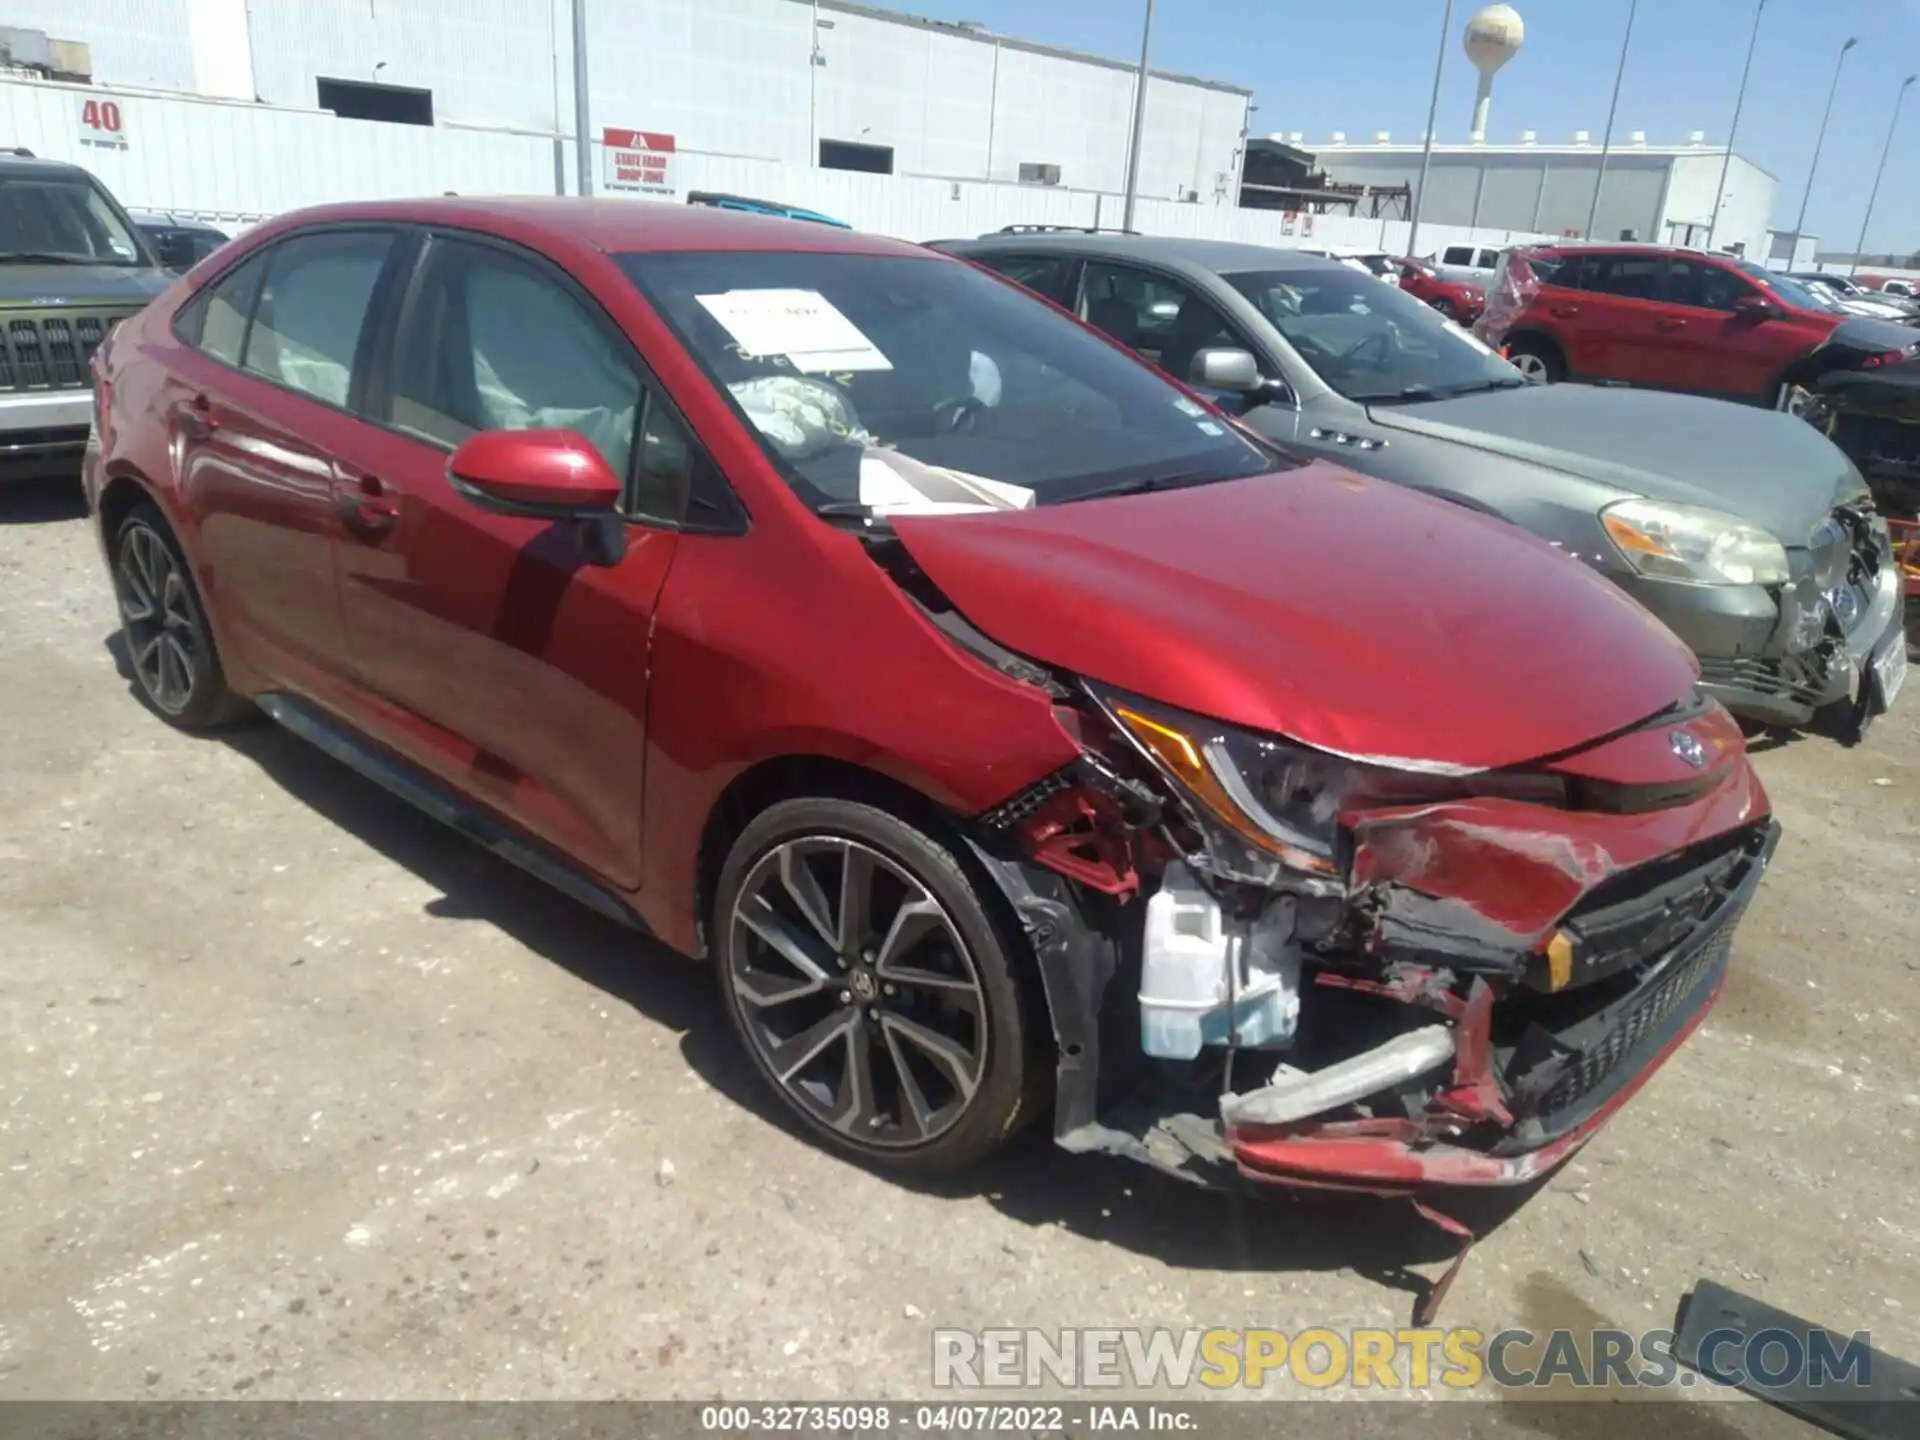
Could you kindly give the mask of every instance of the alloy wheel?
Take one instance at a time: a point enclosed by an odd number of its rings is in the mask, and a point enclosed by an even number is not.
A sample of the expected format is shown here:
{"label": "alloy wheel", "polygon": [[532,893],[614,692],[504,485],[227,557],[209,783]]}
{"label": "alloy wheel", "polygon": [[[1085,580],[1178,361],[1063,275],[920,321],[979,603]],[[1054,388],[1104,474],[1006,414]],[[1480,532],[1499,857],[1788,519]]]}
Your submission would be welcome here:
{"label": "alloy wheel", "polygon": [[1545,360],[1537,354],[1526,351],[1521,351],[1510,356],[1508,361],[1529,380],[1543,382],[1549,378]]}
{"label": "alloy wheel", "polygon": [[166,715],[180,715],[191,701],[196,681],[198,658],[204,653],[205,643],[191,601],[187,581],[171,549],[156,531],[144,524],[134,524],[124,531],[115,573],[123,625],[136,675],[149,700]]}
{"label": "alloy wheel", "polygon": [[861,1145],[898,1150],[928,1143],[952,1128],[966,1112],[981,1084],[987,1060],[987,1003],[977,967],[952,917],[926,886],[880,850],[844,837],[822,835],[786,840],[759,858],[742,882],[731,912],[727,975],[746,1034],[768,1072],[805,1112]]}

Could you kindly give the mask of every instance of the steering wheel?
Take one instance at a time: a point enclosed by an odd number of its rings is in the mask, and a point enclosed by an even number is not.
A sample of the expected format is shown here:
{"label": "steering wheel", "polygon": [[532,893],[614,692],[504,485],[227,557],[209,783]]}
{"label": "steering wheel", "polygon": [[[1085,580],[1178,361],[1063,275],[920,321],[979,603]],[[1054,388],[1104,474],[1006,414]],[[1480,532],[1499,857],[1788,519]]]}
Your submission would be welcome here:
{"label": "steering wheel", "polygon": [[1359,361],[1368,350],[1377,350],[1377,357],[1373,363],[1384,366],[1392,357],[1393,343],[1389,332],[1383,330],[1366,335],[1342,353],[1342,359]]}
{"label": "steering wheel", "polygon": [[934,407],[934,420],[936,432],[946,434],[972,434],[975,428],[980,414],[985,407],[976,397],[968,396],[939,401]]}

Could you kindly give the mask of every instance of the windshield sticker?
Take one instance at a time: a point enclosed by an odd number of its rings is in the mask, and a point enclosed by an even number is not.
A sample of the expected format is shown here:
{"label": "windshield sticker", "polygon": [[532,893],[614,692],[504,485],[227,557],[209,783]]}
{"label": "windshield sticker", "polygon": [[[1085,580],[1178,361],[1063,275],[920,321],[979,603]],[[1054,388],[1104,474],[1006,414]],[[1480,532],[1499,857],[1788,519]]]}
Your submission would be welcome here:
{"label": "windshield sticker", "polygon": [[1203,420],[1196,422],[1197,428],[1203,433],[1213,436],[1220,436],[1226,433],[1223,427],[1211,421]]}
{"label": "windshield sticker", "polygon": [[1032,489],[948,468],[927,465],[900,452],[870,447],[863,452],[859,468],[859,501],[874,511],[892,514],[944,514],[1027,508],[1033,506],[1035,493]]}
{"label": "windshield sticker", "polygon": [[785,359],[801,372],[826,373],[892,370],[891,362],[850,320],[819,292],[800,289],[748,289],[695,297],[726,331],[747,358]]}
{"label": "windshield sticker", "polygon": [[1198,417],[1207,414],[1205,407],[1186,397],[1182,396],[1176,398],[1173,403],[1177,409],[1190,416]]}

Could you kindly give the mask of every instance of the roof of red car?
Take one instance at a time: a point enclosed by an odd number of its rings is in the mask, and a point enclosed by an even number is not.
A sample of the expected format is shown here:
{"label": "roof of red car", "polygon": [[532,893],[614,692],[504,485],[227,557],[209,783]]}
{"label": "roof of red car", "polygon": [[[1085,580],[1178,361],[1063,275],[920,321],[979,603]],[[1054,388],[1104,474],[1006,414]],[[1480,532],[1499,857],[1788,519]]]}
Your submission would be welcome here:
{"label": "roof of red car", "polygon": [[920,245],[820,224],[667,202],[569,197],[447,197],[316,206],[276,218],[275,227],[362,219],[458,225],[481,230],[529,227],[569,237],[608,252],[710,250],[750,250],[929,255]]}

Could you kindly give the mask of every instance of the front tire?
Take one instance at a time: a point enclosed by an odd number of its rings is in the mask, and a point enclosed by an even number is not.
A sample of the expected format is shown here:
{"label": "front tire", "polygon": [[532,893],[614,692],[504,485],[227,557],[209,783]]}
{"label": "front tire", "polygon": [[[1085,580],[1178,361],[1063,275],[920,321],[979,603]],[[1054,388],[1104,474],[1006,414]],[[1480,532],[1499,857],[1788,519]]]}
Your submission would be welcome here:
{"label": "front tire", "polygon": [[190,567],[160,512],[149,504],[138,505],[126,516],[115,535],[113,577],[124,640],[135,689],[145,705],[169,723],[188,732],[206,729],[233,721],[248,711],[248,702],[228,687]]}
{"label": "front tire", "polygon": [[721,871],[713,917],[716,969],[729,1019],[757,1068],[790,1112],[832,1149],[868,1164],[929,1176],[963,1170],[999,1147],[1018,1125],[1030,1072],[1030,1028],[1007,946],[954,852],[939,840],[884,810],[846,799],[783,800],[757,816],[734,843]]}

